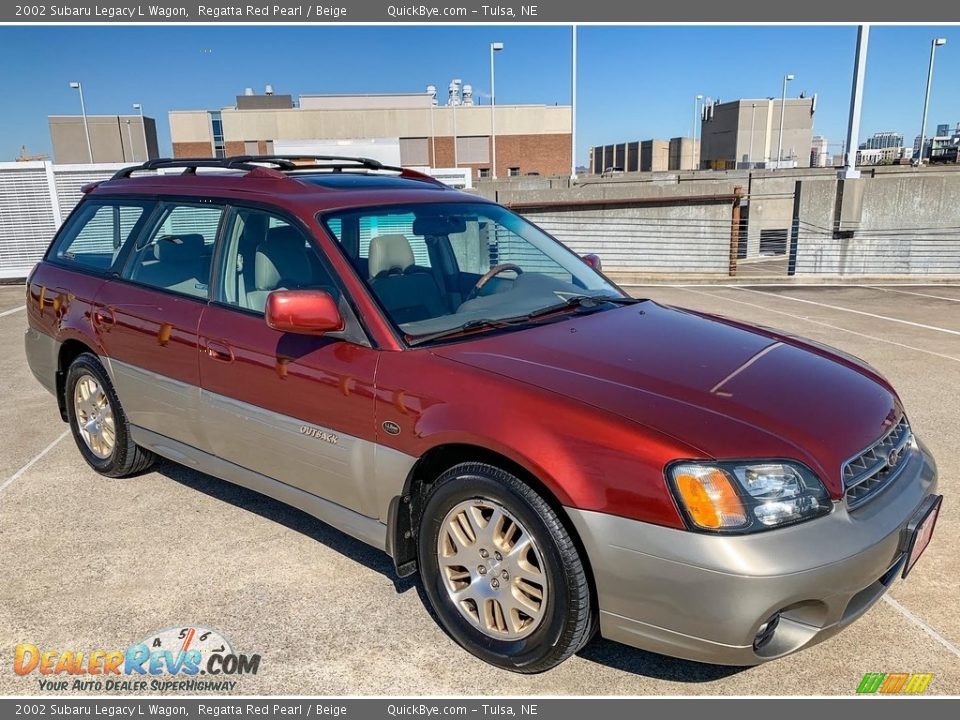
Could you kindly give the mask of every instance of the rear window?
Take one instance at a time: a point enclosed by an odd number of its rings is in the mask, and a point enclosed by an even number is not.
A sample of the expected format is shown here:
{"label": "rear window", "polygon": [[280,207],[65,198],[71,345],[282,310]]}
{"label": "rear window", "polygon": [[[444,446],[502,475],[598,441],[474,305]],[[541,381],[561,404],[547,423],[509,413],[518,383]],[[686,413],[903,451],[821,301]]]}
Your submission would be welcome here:
{"label": "rear window", "polygon": [[148,201],[123,201],[85,202],[70,219],[57,239],[49,257],[59,262],[78,265],[84,268],[106,272],[113,269],[120,253],[127,243],[138,234],[154,204]]}

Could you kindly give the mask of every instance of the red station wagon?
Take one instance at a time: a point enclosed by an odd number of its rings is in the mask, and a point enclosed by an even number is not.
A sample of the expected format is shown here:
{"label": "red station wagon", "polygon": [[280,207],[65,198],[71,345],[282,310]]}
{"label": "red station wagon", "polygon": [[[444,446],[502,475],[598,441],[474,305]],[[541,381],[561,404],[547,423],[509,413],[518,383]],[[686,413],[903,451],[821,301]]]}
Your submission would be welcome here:
{"label": "red station wagon", "polygon": [[441,625],[464,648],[496,666],[527,673],[549,669],[580,649],[596,631],[606,638],[660,653],[718,664],[751,665],[787,654],[828,638],[868,610],[899,577],[906,576],[930,539],[939,509],[935,463],[912,431],[897,393],[877,371],[852,356],[779,332],[629,297],[595,268],[526,220],[497,204],[449,188],[427,176],[364,159],[250,157],[151,161],[89,188],[28,280],[26,351],[34,376],[54,394],[85,461],[111,478],[141,473],[161,456],[286,502],[390,554],[400,576],[418,572]]}

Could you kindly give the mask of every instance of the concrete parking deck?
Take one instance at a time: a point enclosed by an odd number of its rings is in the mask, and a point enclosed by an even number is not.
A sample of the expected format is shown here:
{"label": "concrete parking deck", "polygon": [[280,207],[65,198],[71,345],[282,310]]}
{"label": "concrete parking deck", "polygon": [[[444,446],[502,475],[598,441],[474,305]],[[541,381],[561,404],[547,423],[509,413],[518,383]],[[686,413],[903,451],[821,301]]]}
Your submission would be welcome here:
{"label": "concrete parking deck", "polygon": [[117,481],[98,476],[84,464],[57,413],[55,400],[34,381],[23,358],[22,287],[0,287],[0,407],[3,436],[0,462],[0,694],[38,694],[37,673],[22,678],[12,673],[13,646],[26,641],[56,651],[124,648],[160,628],[196,623],[222,630],[239,652],[263,655],[258,675],[239,678],[234,693],[460,695],[574,694],[763,695],[853,694],[865,672],[934,673],[926,694],[960,694],[960,513],[957,509],[960,484],[960,286],[654,286],[629,288],[637,296],[716,313],[806,336],[864,358],[891,379],[904,400],[914,427],[937,458],[945,501],[934,540],[913,573],[857,623],[833,639],[795,655],[753,669],[722,668],[675,660],[595,639],[581,653],[551,672],[524,677],[489,667],[456,646],[430,617],[414,579],[397,580],[388,558],[313,519],[262,496],[166,462],[141,477]]}

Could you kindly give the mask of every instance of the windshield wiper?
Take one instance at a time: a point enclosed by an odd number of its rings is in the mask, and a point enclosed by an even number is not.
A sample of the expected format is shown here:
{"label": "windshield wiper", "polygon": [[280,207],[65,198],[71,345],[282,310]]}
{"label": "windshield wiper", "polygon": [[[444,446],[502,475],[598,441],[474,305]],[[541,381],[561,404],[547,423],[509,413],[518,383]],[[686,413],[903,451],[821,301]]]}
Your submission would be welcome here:
{"label": "windshield wiper", "polygon": [[527,320],[527,316],[519,316],[515,318],[495,319],[484,318],[471,320],[457,326],[436,332],[419,335],[408,336],[407,341],[410,346],[415,346],[443,338],[467,333],[473,330],[508,327]]}
{"label": "windshield wiper", "polygon": [[629,297],[598,295],[573,295],[562,302],[536,310],[526,315],[526,319],[533,319],[571,308],[578,308],[591,309],[604,303],[626,305],[633,305],[644,300]]}
{"label": "windshield wiper", "polygon": [[428,334],[408,336],[407,340],[410,347],[430,342],[434,340],[460,335],[474,330],[507,328],[522,325],[538,318],[561,311],[568,308],[592,308],[605,303],[625,305],[631,305],[644,301],[639,299],[619,296],[603,296],[575,295],[561,303],[520,315],[496,319],[484,318],[471,320],[454,327]]}

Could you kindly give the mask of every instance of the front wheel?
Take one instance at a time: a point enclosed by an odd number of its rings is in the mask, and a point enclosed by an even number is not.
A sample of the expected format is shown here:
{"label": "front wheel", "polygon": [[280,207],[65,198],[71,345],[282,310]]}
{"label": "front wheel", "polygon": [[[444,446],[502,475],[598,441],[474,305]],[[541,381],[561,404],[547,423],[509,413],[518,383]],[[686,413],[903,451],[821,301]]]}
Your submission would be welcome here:
{"label": "front wheel", "polygon": [[69,423],[77,446],[87,463],[97,472],[110,477],[123,477],[143,472],[155,462],[155,454],[136,445],[131,438],[129,426],[125,414],[107,373],[96,356],[89,353],[83,353],[76,358],[68,369],[64,391]]}
{"label": "front wheel", "polygon": [[552,668],[580,649],[590,638],[593,625],[589,581],[574,542],[552,507],[531,487],[504,470],[482,463],[463,463],[445,472],[430,491],[422,514],[418,545],[421,573],[426,593],[443,627],[463,647],[481,659],[502,668],[523,673],[536,673]]}

